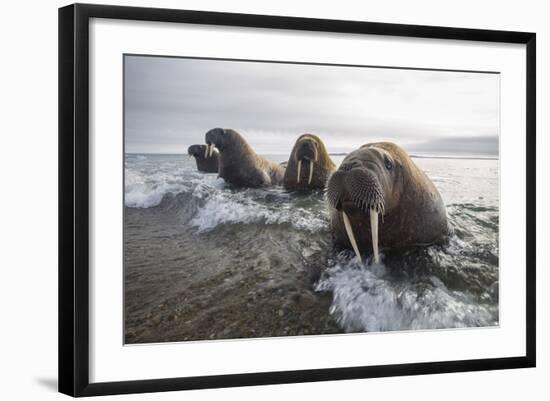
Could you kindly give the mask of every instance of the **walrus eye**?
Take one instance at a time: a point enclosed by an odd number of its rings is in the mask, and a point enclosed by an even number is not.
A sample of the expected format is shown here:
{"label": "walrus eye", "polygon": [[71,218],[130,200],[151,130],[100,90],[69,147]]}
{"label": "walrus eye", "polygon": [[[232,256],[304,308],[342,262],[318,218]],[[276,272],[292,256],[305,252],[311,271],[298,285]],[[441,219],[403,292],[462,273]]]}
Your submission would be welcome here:
{"label": "walrus eye", "polygon": [[385,166],[388,170],[392,170],[393,166],[393,165],[390,160],[386,158],[385,161]]}

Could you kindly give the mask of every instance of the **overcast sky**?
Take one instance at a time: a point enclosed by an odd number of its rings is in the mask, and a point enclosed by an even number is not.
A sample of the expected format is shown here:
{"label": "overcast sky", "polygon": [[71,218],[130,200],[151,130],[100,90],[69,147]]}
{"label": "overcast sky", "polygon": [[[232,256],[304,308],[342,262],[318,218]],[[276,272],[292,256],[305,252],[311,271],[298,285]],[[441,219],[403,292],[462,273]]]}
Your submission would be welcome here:
{"label": "overcast sky", "polygon": [[125,56],[125,144],[127,153],[185,153],[189,144],[204,143],[204,134],[213,127],[233,128],[240,132],[260,154],[289,153],[297,137],[306,132],[315,133],[323,139],[330,152],[348,152],[365,143],[382,140],[396,142],[412,153],[452,155],[481,155],[498,156],[499,114],[499,74],[408,70],[362,67],[345,67],[153,57]]}

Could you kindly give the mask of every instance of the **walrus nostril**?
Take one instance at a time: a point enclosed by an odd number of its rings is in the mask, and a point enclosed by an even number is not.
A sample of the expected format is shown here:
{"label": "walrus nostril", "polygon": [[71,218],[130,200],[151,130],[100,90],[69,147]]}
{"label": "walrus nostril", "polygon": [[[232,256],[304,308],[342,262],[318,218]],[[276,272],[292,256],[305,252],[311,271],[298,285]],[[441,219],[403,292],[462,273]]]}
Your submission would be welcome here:
{"label": "walrus nostril", "polygon": [[347,172],[353,169],[354,168],[359,166],[358,163],[357,163],[353,161],[350,161],[345,163],[340,166],[340,170]]}

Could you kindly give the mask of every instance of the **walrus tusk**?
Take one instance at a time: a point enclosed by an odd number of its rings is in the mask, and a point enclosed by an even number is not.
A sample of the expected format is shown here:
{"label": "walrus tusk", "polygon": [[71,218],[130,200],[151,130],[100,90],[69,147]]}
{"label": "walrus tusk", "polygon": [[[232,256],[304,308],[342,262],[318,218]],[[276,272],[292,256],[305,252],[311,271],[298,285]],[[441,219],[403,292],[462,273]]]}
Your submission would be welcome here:
{"label": "walrus tusk", "polygon": [[313,161],[310,160],[309,165],[310,169],[309,172],[308,185],[310,185],[312,180],[314,164],[313,165]]}
{"label": "walrus tusk", "polygon": [[301,182],[300,181],[301,167],[301,160],[298,161],[297,172],[297,183]]}
{"label": "walrus tusk", "polygon": [[349,221],[348,217],[344,211],[342,211],[342,213],[344,224],[348,238],[350,241],[359,261],[362,262],[361,256],[355,239],[351,225]]}
{"label": "walrus tusk", "polygon": [[213,144],[211,144],[210,147],[209,157],[212,157],[214,150],[215,145]]}
{"label": "walrus tusk", "polygon": [[375,209],[371,208],[370,210],[370,214],[371,234],[373,251],[374,257],[374,261],[375,263],[379,263],[378,240],[378,213]]}
{"label": "walrus tusk", "polygon": [[208,158],[209,148],[210,145],[208,144],[206,144],[205,153],[204,158]]}

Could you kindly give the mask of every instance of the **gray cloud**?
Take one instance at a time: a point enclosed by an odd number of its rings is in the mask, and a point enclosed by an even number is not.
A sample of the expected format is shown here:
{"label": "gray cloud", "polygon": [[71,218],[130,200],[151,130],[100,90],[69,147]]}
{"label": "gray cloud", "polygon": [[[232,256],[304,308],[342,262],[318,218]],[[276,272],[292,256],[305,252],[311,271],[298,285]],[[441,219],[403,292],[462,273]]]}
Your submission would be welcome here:
{"label": "gray cloud", "polygon": [[455,137],[439,138],[424,142],[411,144],[407,146],[407,150],[412,153],[416,152],[429,154],[440,153],[448,155],[461,155],[465,154],[477,156],[486,156],[493,157],[498,156],[499,140],[497,136],[481,136],[477,137]]}
{"label": "gray cloud", "polygon": [[[489,143],[472,139],[478,137],[492,137],[494,148],[482,148],[485,153],[498,154],[499,100],[499,75],[484,74],[328,66],[150,57],[125,56],[125,139],[127,152],[153,152],[180,153],[190,144],[203,142],[205,131],[217,126],[238,129],[260,153],[288,153],[299,133],[315,132],[324,139],[330,151],[349,151],[367,142],[389,140],[405,145],[432,144],[428,147],[435,152],[445,152],[449,141],[468,141],[485,146]],[[477,154],[474,147],[463,145],[454,148]]]}

